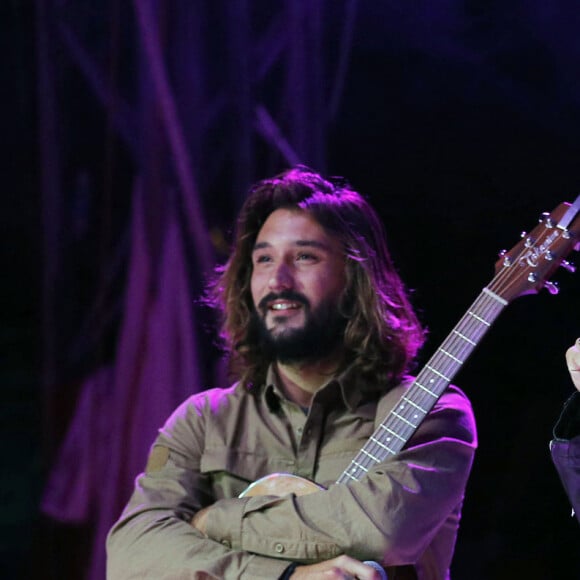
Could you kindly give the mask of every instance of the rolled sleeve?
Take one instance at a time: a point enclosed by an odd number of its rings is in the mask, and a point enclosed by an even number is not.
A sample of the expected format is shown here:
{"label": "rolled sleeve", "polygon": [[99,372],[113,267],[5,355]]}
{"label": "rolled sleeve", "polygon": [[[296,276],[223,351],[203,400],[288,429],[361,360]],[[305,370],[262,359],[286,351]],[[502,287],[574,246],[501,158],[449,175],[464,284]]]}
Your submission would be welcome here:
{"label": "rolled sleeve", "polygon": [[304,562],[325,560],[339,555],[344,552],[330,537],[327,542],[322,541],[320,531],[309,535],[305,527],[305,521],[301,518],[295,518],[299,507],[295,504],[296,496],[290,495],[283,497],[264,496],[240,499],[222,500],[216,503],[208,514],[206,530],[209,536],[217,540],[231,543],[232,548],[259,554],[266,554],[270,557]]}

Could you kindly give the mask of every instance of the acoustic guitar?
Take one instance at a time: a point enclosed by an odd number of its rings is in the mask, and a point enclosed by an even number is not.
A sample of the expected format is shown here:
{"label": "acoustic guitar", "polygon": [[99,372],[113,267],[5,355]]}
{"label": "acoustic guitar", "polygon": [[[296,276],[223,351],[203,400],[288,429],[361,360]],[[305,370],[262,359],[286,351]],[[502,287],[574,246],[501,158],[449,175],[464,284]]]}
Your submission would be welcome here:
{"label": "acoustic guitar", "polygon": [[[519,296],[538,293],[544,287],[552,294],[556,294],[559,288],[548,279],[560,265],[572,273],[576,268],[564,258],[573,250],[580,251],[580,194],[573,203],[562,202],[551,214],[543,213],[539,224],[528,234],[522,232],[522,239],[508,252],[503,250],[495,266],[495,276],[480,294],[417,376],[414,381],[337,480],[338,485],[360,480],[375,465],[398,453],[405,445],[506,306]],[[316,483],[301,477],[285,473],[275,473],[259,479],[242,492],[241,497],[294,494],[302,495],[325,489]],[[389,578],[413,578],[399,568]]]}

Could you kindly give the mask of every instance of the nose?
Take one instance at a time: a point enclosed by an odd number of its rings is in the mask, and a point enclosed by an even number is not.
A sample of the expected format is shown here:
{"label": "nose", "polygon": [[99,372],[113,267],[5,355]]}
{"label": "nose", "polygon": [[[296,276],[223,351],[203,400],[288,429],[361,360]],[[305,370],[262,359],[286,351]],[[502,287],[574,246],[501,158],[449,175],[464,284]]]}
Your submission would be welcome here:
{"label": "nose", "polygon": [[282,262],[276,266],[272,272],[269,281],[269,289],[275,292],[292,288],[294,285],[294,278],[291,269],[287,263]]}

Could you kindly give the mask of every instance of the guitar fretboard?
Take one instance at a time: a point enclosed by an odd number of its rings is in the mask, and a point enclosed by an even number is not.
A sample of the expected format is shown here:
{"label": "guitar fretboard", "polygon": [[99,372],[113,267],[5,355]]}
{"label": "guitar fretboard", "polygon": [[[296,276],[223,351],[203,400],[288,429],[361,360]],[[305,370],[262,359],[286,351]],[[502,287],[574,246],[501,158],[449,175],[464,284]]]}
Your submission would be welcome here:
{"label": "guitar fretboard", "polygon": [[489,289],[485,287],[482,292],[418,375],[414,381],[389,414],[376,430],[339,478],[336,483],[346,483],[359,480],[376,464],[384,461],[401,450],[443,393],[508,302]]}

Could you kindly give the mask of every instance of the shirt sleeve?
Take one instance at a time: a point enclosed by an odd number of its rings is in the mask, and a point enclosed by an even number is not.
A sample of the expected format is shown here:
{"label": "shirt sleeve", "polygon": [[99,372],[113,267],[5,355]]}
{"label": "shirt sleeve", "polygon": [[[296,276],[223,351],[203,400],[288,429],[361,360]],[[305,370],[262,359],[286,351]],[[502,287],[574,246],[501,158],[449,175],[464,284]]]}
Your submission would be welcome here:
{"label": "shirt sleeve", "polygon": [[[221,579],[277,579],[290,563],[286,559],[266,557],[249,553],[242,548],[233,549],[227,540],[218,541],[208,538],[192,527],[189,522],[196,511],[211,502],[208,489],[199,471],[200,453],[195,453],[196,442],[198,451],[202,450],[203,422],[201,418],[183,420],[182,415],[192,412],[185,405],[172,416],[153,447],[146,472],[137,478],[134,493],[120,518],[111,530],[107,539],[107,580],[127,580],[137,578],[154,578],[158,580]],[[187,437],[188,455],[179,452],[184,429],[188,430]],[[197,432],[190,434],[191,425],[197,426]]]}
{"label": "shirt sleeve", "polygon": [[362,560],[377,560],[388,566],[415,562],[442,526],[457,524],[476,445],[475,424],[471,408],[464,396],[453,392],[444,395],[425,419],[404,450],[397,455],[374,467],[362,480],[344,485],[333,485],[329,489],[302,496],[289,495],[282,497],[252,497],[245,500],[231,499],[220,500],[209,513],[206,522],[208,535],[219,541],[226,541],[234,548],[265,555],[276,553],[304,562],[323,560],[344,553]]}

